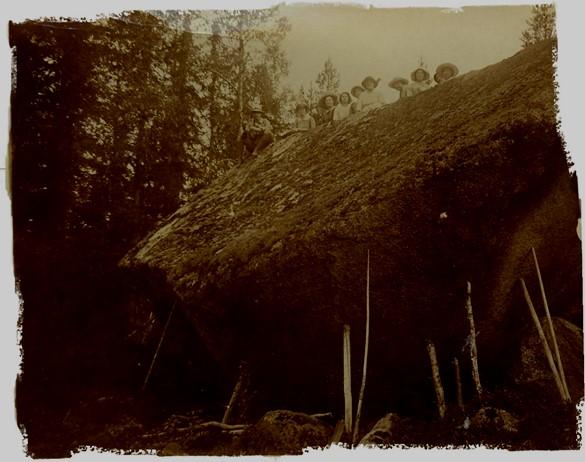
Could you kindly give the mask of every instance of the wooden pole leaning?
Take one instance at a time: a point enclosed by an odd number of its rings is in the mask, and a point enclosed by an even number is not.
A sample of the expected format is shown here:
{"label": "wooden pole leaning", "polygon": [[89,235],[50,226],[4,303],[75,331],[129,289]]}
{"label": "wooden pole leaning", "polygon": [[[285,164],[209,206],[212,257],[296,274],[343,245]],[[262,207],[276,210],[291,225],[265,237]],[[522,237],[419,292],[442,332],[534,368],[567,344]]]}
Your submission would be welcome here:
{"label": "wooden pole leaning", "polygon": [[560,377],[561,383],[564,389],[566,400],[570,402],[571,398],[566,381],[564,370],[554,328],[543,283],[538,261],[534,247],[532,247],[531,250],[538,278],[541,294],[546,315],[556,360],[556,363]]}
{"label": "wooden pole leaning", "polygon": [[460,370],[459,362],[457,358],[453,358],[453,364],[455,375],[456,389],[456,393],[457,403],[460,410],[464,413],[464,406],[462,390],[462,386]]}
{"label": "wooden pole leaning", "polygon": [[370,316],[370,253],[368,249],[367,256],[366,287],[366,318],[365,341],[363,368],[362,379],[355,422],[352,440],[353,444],[356,444],[359,433],[359,426],[366,382],[367,368],[369,344]]}
{"label": "wooden pole leaning", "polygon": [[246,381],[248,377],[249,372],[248,367],[248,363],[245,361],[241,361],[239,367],[239,372],[237,381],[227,406],[224,413],[222,420],[222,424],[229,424],[232,417],[233,410],[240,397],[245,390],[246,385]]}
{"label": "wooden pole leaning", "polygon": [[350,325],[344,325],[343,336],[343,376],[344,398],[344,407],[345,411],[344,426],[345,432],[350,436],[352,432],[353,419],[352,416],[353,412],[352,405],[351,376],[351,360]]}
{"label": "wooden pole leaning", "polygon": [[142,392],[144,392],[148,383],[158,356],[165,337],[176,307],[176,303],[174,303],[169,314],[154,354],[149,368],[143,382],[142,388]]}
{"label": "wooden pole leaning", "polygon": [[476,334],[471,299],[471,284],[468,280],[467,286],[466,309],[470,332],[470,357],[472,365],[472,375],[478,397],[481,402],[482,397],[482,389],[478,366],[478,356],[476,338]]}
{"label": "wooden pole leaning", "polygon": [[446,408],[444,391],[441,380],[440,375],[439,367],[436,355],[435,345],[429,340],[427,343],[427,350],[429,357],[431,366],[433,383],[435,391],[437,403],[437,406],[440,418],[443,419],[446,413]]}
{"label": "wooden pole leaning", "polygon": [[340,442],[343,435],[345,426],[343,418],[337,422],[332,437],[330,441],[330,444],[337,444]]}
{"label": "wooden pole leaning", "polygon": [[550,349],[543,330],[535,310],[531,299],[525,283],[524,279],[520,277],[520,280],[524,295],[527,304],[534,323],[538,332],[549,366],[553,374],[554,380],[563,401],[566,401],[567,398],[557,369]]}

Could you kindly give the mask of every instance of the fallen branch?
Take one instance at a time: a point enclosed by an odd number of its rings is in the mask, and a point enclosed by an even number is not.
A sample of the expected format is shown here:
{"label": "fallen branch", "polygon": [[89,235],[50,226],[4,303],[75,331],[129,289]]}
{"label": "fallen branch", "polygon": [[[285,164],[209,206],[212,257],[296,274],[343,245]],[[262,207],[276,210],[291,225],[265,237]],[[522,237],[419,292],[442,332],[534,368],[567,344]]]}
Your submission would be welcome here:
{"label": "fallen branch", "polygon": [[521,283],[525,299],[537,330],[550,368],[553,374],[554,379],[562,400],[566,401],[566,397],[559,374],[556,367],[547,341],[543,330],[535,310],[526,286],[524,279],[520,278]]}
{"label": "fallen branch", "polygon": [[566,400],[570,402],[571,398],[566,381],[562,362],[554,328],[549,309],[546,295],[535,249],[532,246],[531,250],[538,278],[541,294],[551,336],[556,359],[556,363],[565,395]]}
{"label": "fallen branch", "polygon": [[249,426],[245,424],[228,424],[221,422],[213,421],[209,421],[195,426],[190,428],[200,430],[214,428],[226,431],[243,430]]}
{"label": "fallen branch", "polygon": [[229,425],[214,421],[204,423],[191,426],[170,429],[165,431],[149,433],[143,435],[144,438],[148,438],[168,436],[169,433],[193,433],[202,431],[215,430],[231,434],[242,434],[250,425]]}
{"label": "fallen branch", "polygon": [[370,297],[369,293],[370,281],[370,253],[368,249],[367,256],[366,287],[366,318],[365,341],[363,369],[362,379],[359,397],[355,423],[353,434],[352,443],[355,444],[359,433],[359,426],[366,382],[367,368],[369,344],[369,335],[370,313]]}

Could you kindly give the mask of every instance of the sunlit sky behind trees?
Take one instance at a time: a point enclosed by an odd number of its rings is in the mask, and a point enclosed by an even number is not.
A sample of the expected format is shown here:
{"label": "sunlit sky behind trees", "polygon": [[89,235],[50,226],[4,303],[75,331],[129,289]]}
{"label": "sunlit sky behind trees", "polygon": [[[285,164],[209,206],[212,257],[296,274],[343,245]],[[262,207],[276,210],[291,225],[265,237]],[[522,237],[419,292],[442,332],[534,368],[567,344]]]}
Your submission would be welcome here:
{"label": "sunlit sky behind trees", "polygon": [[530,5],[469,7],[458,10],[443,8],[368,8],[351,5],[321,5],[291,4],[282,7],[282,14],[289,18],[292,28],[283,44],[290,62],[290,73],[284,82],[296,90],[301,83],[306,86],[315,79],[327,58],[331,58],[340,75],[340,89],[345,90],[359,83],[367,74],[382,79],[380,87],[391,100],[397,97],[396,92],[387,87],[388,80],[396,76],[409,77],[410,73],[419,63],[421,58],[432,75],[437,65],[446,61],[455,63],[463,73],[492,64],[512,55],[521,49],[520,36],[530,15]]}

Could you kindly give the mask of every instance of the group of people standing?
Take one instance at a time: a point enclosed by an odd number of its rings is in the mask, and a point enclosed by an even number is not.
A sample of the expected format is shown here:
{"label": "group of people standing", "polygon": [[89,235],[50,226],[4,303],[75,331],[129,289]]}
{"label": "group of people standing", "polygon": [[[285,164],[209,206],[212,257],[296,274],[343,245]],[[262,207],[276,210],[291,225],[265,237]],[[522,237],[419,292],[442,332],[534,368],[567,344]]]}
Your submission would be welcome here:
{"label": "group of people standing", "polygon": [[[298,103],[295,112],[296,117],[293,130],[298,131],[308,130],[316,126],[342,120],[355,112],[367,111],[386,104],[384,96],[377,88],[380,80],[368,75],[363,80],[360,86],[354,86],[350,92],[343,92],[338,95],[327,93],[321,97],[315,109],[311,112],[309,105],[305,102]],[[432,87],[432,83],[429,72],[420,66],[411,73],[411,81],[401,77],[393,78],[388,85],[399,92],[401,98],[413,96]],[[438,85],[458,75],[458,68],[452,63],[443,63],[437,67],[433,79]]]}
{"label": "group of people standing", "polygon": [[371,76],[368,76],[362,81],[361,86],[354,86],[350,92],[342,92],[338,95],[331,93],[324,94],[319,100],[316,108],[310,113],[309,105],[305,102],[298,103],[295,110],[296,119],[294,125],[294,130],[307,130],[319,125],[321,125],[342,120],[354,113],[371,109],[385,104],[384,96],[376,88],[380,82]]}
{"label": "group of people standing", "polygon": [[[318,125],[333,123],[344,119],[354,113],[371,110],[386,104],[384,96],[377,88],[380,80],[368,75],[363,80],[360,86],[354,86],[350,92],[342,92],[338,95],[331,93],[324,94],[319,100],[316,108],[311,108],[308,103],[302,101],[297,104],[295,110],[295,120],[292,132],[311,130]],[[270,123],[259,108],[251,108],[251,118],[244,130],[242,140],[248,152],[255,155],[275,140]],[[388,83],[389,87],[399,92],[401,98],[413,96],[430,88],[432,84],[429,72],[420,66],[411,73],[411,81],[401,77],[394,78]],[[437,67],[433,80],[439,85],[457,76],[459,72],[457,67],[450,63],[443,63]]]}
{"label": "group of people standing", "polygon": [[[399,91],[401,98],[415,95],[432,87],[432,83],[429,72],[423,68],[416,68],[411,74],[411,82],[404,78],[400,77],[392,79],[389,83],[389,87]],[[438,66],[434,75],[433,80],[439,85],[457,76],[459,72],[458,68],[453,63],[443,63]]]}

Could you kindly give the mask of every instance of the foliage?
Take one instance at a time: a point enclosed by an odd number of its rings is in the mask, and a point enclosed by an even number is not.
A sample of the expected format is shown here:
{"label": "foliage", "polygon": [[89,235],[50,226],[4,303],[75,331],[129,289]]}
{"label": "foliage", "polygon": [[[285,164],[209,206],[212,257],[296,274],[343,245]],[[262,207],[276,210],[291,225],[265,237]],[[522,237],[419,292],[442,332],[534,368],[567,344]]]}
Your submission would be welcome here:
{"label": "foliage", "polygon": [[521,33],[521,40],[524,48],[547,39],[556,38],[555,13],[555,8],[553,4],[544,4],[540,5],[534,5],[531,10],[531,16],[527,21],[528,28]]}
{"label": "foliage", "polygon": [[313,86],[313,82],[310,82],[308,87],[306,90],[303,85],[300,86],[298,94],[298,100],[306,102],[309,106],[312,109],[316,108],[319,98],[319,91]]}
{"label": "foliage", "polygon": [[[11,40],[15,50],[18,77],[13,98],[13,163],[15,230],[51,230],[60,241],[87,240],[115,246],[118,256],[158,220],[175,209],[190,194],[232,166],[238,155],[234,147],[247,102],[258,101],[278,127],[282,117],[281,102],[287,98],[287,92],[280,89],[280,80],[288,71],[288,63],[280,44],[290,27],[285,18],[278,17],[276,9],[258,11],[181,12],[173,11],[153,14],[135,11],[101,19],[95,22],[28,22],[11,27]],[[203,27],[212,30],[211,34],[193,34]]]}
{"label": "foliage", "polygon": [[317,83],[319,91],[322,93],[327,92],[337,93],[339,86],[339,72],[334,66],[330,58],[325,61],[323,69],[319,73],[315,81]]}
{"label": "foliage", "polygon": [[210,11],[204,17],[211,26],[211,33],[206,45],[207,55],[206,67],[209,73],[209,84],[212,92],[209,100],[210,130],[209,149],[213,152],[223,151],[226,158],[239,159],[242,148],[232,141],[240,135],[247,108],[251,103],[259,104],[277,128],[283,125],[283,114],[281,109],[286,98],[285,92],[280,89],[280,81],[288,72],[288,62],[281,46],[282,41],[290,29],[290,25],[285,17],[279,16],[277,8],[262,10]]}
{"label": "foliage", "polygon": [[[121,374],[135,373],[137,361],[122,356],[125,328],[121,297],[128,289],[117,273],[117,262],[148,230],[209,182],[233,166],[238,157],[235,140],[243,111],[238,101],[259,100],[277,125],[282,116],[279,101],[287,96],[280,88],[280,79],[286,74],[288,62],[280,45],[290,26],[274,9],[264,11],[220,12],[170,11],[153,13],[132,11],[88,22],[67,20],[28,21],[10,25],[10,40],[15,62],[11,112],[11,171],[15,274],[23,302],[23,343],[26,384],[51,383],[41,393],[57,393],[69,400],[68,384],[79,386],[99,380],[115,380],[114,365],[130,361],[117,371]],[[103,368],[90,368],[99,357]],[[229,81],[241,76],[241,85]],[[213,29],[213,34],[192,32]]]}

